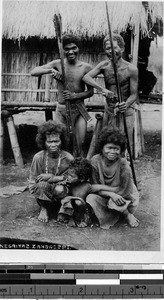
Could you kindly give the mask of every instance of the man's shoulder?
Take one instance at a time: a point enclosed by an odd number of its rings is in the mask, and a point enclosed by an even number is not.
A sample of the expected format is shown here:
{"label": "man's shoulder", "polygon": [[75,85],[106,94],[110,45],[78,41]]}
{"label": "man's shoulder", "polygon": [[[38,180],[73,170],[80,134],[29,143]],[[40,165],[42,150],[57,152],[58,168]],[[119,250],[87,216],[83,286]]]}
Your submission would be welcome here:
{"label": "man's shoulder", "polygon": [[53,64],[53,67],[57,67],[61,65],[60,59],[57,59],[53,60],[50,62],[52,66]]}
{"label": "man's shoulder", "polygon": [[106,59],[107,60],[104,60],[98,63],[97,67],[100,67],[98,68],[103,69],[110,66],[110,61]]}
{"label": "man's shoulder", "polygon": [[139,71],[138,70],[138,68],[133,64],[125,60],[123,60],[123,64],[127,66],[129,71],[132,73]]}
{"label": "man's shoulder", "polygon": [[90,64],[82,61],[78,61],[78,62],[84,69],[91,70],[92,68]]}

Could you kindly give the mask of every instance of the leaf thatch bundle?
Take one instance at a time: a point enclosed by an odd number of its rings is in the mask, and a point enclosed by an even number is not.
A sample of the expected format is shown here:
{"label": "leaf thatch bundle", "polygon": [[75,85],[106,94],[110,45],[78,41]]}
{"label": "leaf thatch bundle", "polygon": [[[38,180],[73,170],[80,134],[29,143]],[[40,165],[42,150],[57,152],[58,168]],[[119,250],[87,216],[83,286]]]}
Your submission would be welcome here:
{"label": "leaf thatch bundle", "polygon": [[[41,38],[54,38],[55,32],[53,25],[53,18],[54,14],[59,12],[62,16],[63,32],[72,33],[85,37],[91,38],[96,36],[101,38],[107,31],[107,25],[105,7],[105,2],[101,1],[45,1],[23,1],[11,0],[13,1],[4,0],[3,5],[3,38],[15,39],[28,38],[33,36],[37,36]],[[144,35],[148,33],[148,11],[151,17],[152,25],[158,20],[162,20],[163,14],[163,2],[150,2],[147,10],[141,1],[132,1],[128,2],[108,1],[109,16],[111,20],[112,30],[121,31],[125,31],[128,25],[129,25],[133,28],[138,20],[139,21],[142,34]]]}

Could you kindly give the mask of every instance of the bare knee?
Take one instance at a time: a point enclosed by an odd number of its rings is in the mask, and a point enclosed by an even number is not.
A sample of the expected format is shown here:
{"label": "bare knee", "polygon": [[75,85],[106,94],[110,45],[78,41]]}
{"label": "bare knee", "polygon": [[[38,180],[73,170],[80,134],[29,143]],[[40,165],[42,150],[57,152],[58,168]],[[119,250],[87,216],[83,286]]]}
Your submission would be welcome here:
{"label": "bare knee", "polygon": [[86,202],[88,202],[89,204],[89,202],[94,200],[97,195],[93,194],[89,194],[86,198]]}
{"label": "bare knee", "polygon": [[54,196],[58,199],[62,199],[67,196],[67,190],[65,186],[61,185],[56,185],[53,192]]}
{"label": "bare knee", "polygon": [[79,207],[81,207],[83,205],[81,201],[79,200],[75,200],[75,205]]}

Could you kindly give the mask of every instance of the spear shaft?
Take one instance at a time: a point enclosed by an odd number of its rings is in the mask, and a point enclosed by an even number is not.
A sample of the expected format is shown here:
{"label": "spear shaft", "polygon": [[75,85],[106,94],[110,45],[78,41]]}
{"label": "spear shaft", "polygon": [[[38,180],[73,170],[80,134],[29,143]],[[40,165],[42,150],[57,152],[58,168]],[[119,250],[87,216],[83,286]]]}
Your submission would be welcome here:
{"label": "spear shaft", "polygon": [[[107,7],[107,2],[105,2],[106,10],[107,19],[109,35],[110,39],[112,54],[112,63],[114,71],[115,78],[117,91],[118,99],[119,103],[123,102],[122,101],[122,96],[119,82],[118,73],[116,62],[116,59],[114,49],[112,33],[111,28],[109,17],[108,6]],[[132,155],[131,151],[129,138],[128,133],[126,120],[125,113],[123,113],[123,120],[125,133],[127,140],[127,146],[130,159],[130,163],[133,177],[134,182],[137,188],[137,182],[134,167]]]}
{"label": "spear shaft", "polygon": [[[69,87],[68,86],[65,73],[64,58],[63,46],[62,33],[62,24],[61,15],[59,14],[55,14],[53,20],[57,38],[58,42],[59,54],[60,54],[61,66],[62,71],[63,83],[64,90],[65,90]],[[72,130],[73,140],[73,152],[76,154],[80,153],[79,152],[79,148],[77,142],[76,136],[75,135],[75,131],[72,114],[70,102],[68,99],[66,102],[66,122],[67,136],[69,139],[69,143],[70,141],[70,133]]]}

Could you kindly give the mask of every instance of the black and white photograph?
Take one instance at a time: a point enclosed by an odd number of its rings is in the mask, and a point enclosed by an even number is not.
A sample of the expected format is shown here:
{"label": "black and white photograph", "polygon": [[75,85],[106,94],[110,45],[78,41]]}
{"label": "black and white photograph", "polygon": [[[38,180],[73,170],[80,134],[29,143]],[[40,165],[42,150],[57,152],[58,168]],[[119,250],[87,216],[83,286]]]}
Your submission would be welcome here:
{"label": "black and white photograph", "polygon": [[73,258],[78,257],[79,253],[89,253],[86,259],[104,259],[111,260],[114,254],[117,262],[122,259],[130,262],[144,259],[159,262],[162,256],[162,204],[162,142],[163,50],[163,1],[52,1],[2,0],[1,102],[0,163],[0,256],[4,252],[13,256],[14,250],[24,254],[27,249],[30,257],[38,255],[36,250],[42,250],[47,260],[57,254]]}

